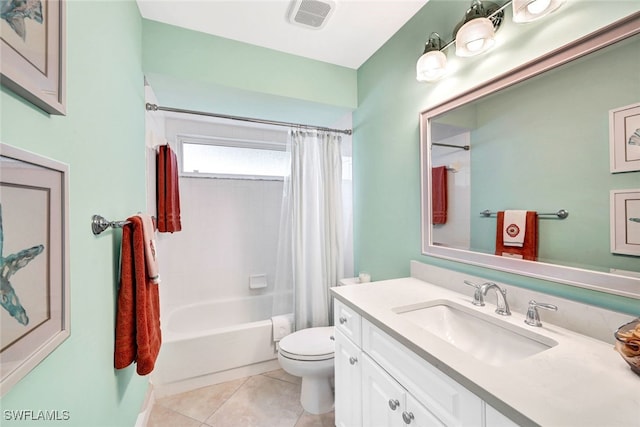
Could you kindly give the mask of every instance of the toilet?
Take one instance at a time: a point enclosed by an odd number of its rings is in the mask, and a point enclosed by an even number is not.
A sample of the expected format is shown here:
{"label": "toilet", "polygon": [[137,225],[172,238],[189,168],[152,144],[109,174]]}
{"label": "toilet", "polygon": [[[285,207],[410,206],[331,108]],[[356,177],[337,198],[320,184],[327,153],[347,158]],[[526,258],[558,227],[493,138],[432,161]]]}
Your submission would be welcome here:
{"label": "toilet", "polygon": [[334,401],[332,386],[332,380],[334,373],[334,327],[315,327],[297,331],[282,338],[279,344],[278,359],[280,365],[285,372],[302,378],[301,394],[300,401],[304,410],[312,414],[319,414],[328,412],[333,409]]}

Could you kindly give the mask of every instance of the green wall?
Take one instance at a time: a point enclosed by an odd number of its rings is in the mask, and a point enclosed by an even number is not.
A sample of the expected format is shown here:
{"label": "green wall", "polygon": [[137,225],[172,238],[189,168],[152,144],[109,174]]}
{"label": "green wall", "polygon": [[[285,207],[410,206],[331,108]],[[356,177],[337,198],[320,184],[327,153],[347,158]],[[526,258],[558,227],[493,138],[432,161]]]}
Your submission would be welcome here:
{"label": "green wall", "polygon": [[280,121],[290,121],[325,126],[329,126],[357,107],[356,70],[202,33],[148,20],[143,20],[143,67],[145,74],[161,105],[172,107]]}
{"label": "green wall", "polygon": [[354,228],[356,271],[370,271],[374,280],[409,276],[409,260],[415,260],[592,304],[626,312],[640,314],[637,301],[625,298],[429,257],[421,255],[420,196],[419,113],[504,72],[638,10],[637,1],[596,1],[569,3],[546,20],[519,26],[511,23],[508,10],[505,25],[498,31],[499,42],[491,53],[477,58],[456,59],[452,48],[446,53],[456,72],[435,83],[418,83],[415,78],[415,64],[430,33],[436,31],[450,41],[452,29],[462,16],[467,6],[465,2],[438,0],[431,0],[410,21],[358,70],[358,108],[354,114]]}
{"label": "green wall", "polygon": [[49,116],[3,88],[0,93],[1,117],[0,138],[2,142],[69,164],[70,170],[70,234],[71,336],[1,399],[2,410],[67,410],[71,416],[69,422],[12,422],[0,413],[2,426],[52,425],[79,426],[132,426],[142,405],[148,379],[136,376],[134,366],[117,372],[113,367],[114,322],[119,250],[118,231],[108,231],[95,238],[90,229],[90,217],[97,213],[114,220],[123,219],[133,213],[145,210],[144,92],[141,65],[141,19],[135,1],[122,1],[67,1],[67,116]]}

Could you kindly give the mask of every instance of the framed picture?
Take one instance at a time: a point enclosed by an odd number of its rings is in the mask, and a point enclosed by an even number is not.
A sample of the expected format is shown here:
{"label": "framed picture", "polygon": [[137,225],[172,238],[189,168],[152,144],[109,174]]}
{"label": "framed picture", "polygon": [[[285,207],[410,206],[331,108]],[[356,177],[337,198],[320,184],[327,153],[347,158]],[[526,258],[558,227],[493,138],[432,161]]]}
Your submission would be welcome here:
{"label": "framed picture", "polygon": [[0,395],[4,395],[14,385],[27,374],[70,335],[69,249],[68,238],[68,165],[0,143],[0,271],[1,275],[0,322]]}
{"label": "framed picture", "polygon": [[611,252],[615,253],[640,256],[640,189],[632,189],[628,190],[612,190],[610,198],[611,240]]}
{"label": "framed picture", "polygon": [[62,115],[66,114],[65,83],[65,0],[3,0],[0,4],[0,52],[0,82],[9,89],[50,114]]}
{"label": "framed picture", "polygon": [[640,171],[640,103],[637,103],[609,111],[610,147],[610,169],[612,173],[635,171]]}

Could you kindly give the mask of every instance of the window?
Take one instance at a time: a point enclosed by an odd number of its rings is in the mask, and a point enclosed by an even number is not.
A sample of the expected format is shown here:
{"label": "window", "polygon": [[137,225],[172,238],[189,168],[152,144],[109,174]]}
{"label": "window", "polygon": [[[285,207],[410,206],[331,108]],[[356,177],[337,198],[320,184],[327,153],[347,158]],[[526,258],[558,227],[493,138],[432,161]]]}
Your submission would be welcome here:
{"label": "window", "polygon": [[182,174],[186,176],[249,179],[262,179],[275,180],[282,179],[289,169],[289,154],[284,143],[227,138],[178,136],[181,151],[182,169]]}

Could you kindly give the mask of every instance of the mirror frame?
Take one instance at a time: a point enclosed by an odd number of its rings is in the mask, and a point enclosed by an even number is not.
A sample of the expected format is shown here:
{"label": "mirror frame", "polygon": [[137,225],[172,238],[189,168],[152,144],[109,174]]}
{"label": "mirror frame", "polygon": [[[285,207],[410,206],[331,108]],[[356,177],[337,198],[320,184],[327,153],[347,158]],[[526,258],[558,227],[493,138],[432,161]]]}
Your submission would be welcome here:
{"label": "mirror frame", "polygon": [[421,198],[422,254],[478,266],[565,284],[631,298],[640,299],[640,278],[541,262],[534,262],[497,256],[490,254],[433,245],[431,232],[432,214],[430,207],[431,193],[431,174],[427,173],[431,168],[431,154],[430,119],[485,96],[519,83],[640,33],[640,12],[633,14],[544,55],[420,113]]}

